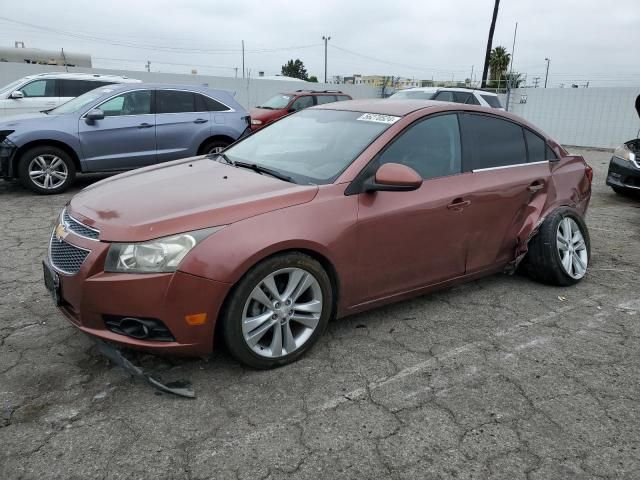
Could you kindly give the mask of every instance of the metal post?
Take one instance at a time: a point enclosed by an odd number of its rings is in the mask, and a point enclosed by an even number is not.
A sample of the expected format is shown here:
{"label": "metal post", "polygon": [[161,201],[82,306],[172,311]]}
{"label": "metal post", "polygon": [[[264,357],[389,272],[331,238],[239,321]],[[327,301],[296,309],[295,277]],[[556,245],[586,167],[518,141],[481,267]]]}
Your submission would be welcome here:
{"label": "metal post", "polygon": [[507,79],[507,91],[506,106],[505,110],[508,111],[509,109],[509,105],[511,90],[511,83],[513,80],[513,67],[514,59],[515,45],[517,32],[518,22],[516,22],[515,27],[514,34],[510,64],[510,68],[509,75]]}
{"label": "metal post", "polygon": [[151,63],[148,59],[146,66],[148,72],[150,72],[150,67]]}
{"label": "metal post", "polygon": [[324,41],[325,64],[324,73],[324,82],[326,85],[327,81],[327,47],[328,41],[332,38],[329,36],[323,36],[322,38]]}
{"label": "metal post", "polygon": [[242,77],[244,80],[245,76],[245,59],[244,44],[244,40],[242,40]]}
{"label": "metal post", "polygon": [[550,58],[545,58],[545,60],[547,63],[545,79],[544,88],[547,88],[547,84],[549,69],[550,62]]}

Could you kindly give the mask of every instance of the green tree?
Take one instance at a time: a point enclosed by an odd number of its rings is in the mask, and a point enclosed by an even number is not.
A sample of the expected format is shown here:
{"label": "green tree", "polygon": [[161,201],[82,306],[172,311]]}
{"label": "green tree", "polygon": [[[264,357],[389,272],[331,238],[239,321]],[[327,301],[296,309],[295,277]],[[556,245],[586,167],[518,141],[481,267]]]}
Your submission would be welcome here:
{"label": "green tree", "polygon": [[491,80],[497,81],[505,79],[507,70],[509,66],[511,55],[507,51],[505,47],[497,46],[491,52],[489,61],[490,71],[491,71],[490,76]]}
{"label": "green tree", "polygon": [[515,72],[511,72],[506,74],[506,83],[511,86],[509,87],[512,88],[518,88],[523,85],[524,81],[524,79],[521,73]]}
{"label": "green tree", "polygon": [[309,76],[308,80],[309,82],[318,83],[318,78],[314,75],[310,76]]}
{"label": "green tree", "polygon": [[286,64],[282,66],[281,73],[282,75],[303,80],[308,80],[308,75],[303,63],[300,59],[294,60],[289,60]]}

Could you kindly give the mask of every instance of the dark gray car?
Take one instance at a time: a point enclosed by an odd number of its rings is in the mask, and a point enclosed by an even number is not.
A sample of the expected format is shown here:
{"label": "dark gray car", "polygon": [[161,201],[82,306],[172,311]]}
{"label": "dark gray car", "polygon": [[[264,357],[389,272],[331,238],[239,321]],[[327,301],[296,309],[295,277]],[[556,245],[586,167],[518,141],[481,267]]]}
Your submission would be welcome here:
{"label": "dark gray car", "polygon": [[38,193],[48,194],[59,193],[67,189],[73,182],[76,172],[101,172],[122,171],[186,157],[220,151],[249,131],[249,114],[235,100],[230,92],[195,86],[156,84],[127,84],[102,87],[86,93],[52,110],[37,114],[9,117],[0,123],[0,176],[6,179],[19,178],[23,185]]}

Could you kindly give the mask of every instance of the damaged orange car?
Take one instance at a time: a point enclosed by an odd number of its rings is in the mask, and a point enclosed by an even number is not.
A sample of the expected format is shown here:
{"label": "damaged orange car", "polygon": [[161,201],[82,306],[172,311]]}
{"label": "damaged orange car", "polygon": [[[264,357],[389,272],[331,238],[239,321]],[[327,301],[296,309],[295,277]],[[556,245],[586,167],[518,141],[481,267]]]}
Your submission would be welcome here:
{"label": "damaged orange car", "polygon": [[232,355],[255,368],[270,368],[296,360],[318,340],[329,320],[502,271],[513,272],[520,265],[537,280],[561,287],[583,279],[590,261],[589,235],[584,218],[590,198],[592,171],[581,156],[572,155],[534,126],[511,114],[475,106],[415,100],[398,101],[364,100],[339,102],[311,108],[284,118],[233,145],[221,154],[196,157],[132,171],[98,182],[77,194],[60,214],[44,265],[46,284],[63,314],[80,330],[108,342],[159,353],[201,356],[212,352],[214,335],[222,335]]}

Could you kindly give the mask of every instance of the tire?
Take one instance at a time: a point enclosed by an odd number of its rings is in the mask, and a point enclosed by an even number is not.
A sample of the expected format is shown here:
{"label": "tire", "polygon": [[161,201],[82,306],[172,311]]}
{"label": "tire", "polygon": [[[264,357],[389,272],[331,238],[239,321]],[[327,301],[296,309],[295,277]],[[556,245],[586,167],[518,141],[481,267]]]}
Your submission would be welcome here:
{"label": "tire", "polygon": [[[258,369],[267,369],[282,366],[295,361],[314,345],[322,334],[333,312],[334,293],[330,278],[319,262],[307,255],[297,252],[292,252],[275,256],[262,261],[250,270],[234,288],[221,318],[223,335],[228,349],[235,358],[246,365]],[[287,291],[291,285],[298,285],[299,291],[293,290],[293,294],[287,297]],[[277,290],[279,298],[272,294],[274,286]],[[257,297],[261,298],[265,303],[258,302]],[[271,290],[266,286],[271,284]]]}
{"label": "tire", "polygon": [[[74,181],[76,174],[75,165],[70,155],[58,147],[42,145],[28,150],[20,157],[18,165],[18,175],[22,185],[36,193],[41,194],[58,194],[67,190]],[[34,175],[37,172],[43,172],[40,176]]]}
{"label": "tire", "polygon": [[611,186],[612,189],[616,194],[624,196],[627,196],[629,193],[628,189],[621,187]]}
{"label": "tire", "polygon": [[200,154],[205,155],[219,153],[215,150],[222,150],[230,145],[230,142],[223,140],[209,140],[203,144],[200,150]]}
{"label": "tire", "polygon": [[[552,212],[545,220],[538,232],[529,242],[527,254],[523,262],[523,271],[534,280],[547,284],[561,286],[567,286],[575,284],[581,280],[586,273],[590,259],[590,239],[587,227],[582,217],[573,209],[566,207],[562,207]],[[566,240],[561,240],[567,224],[571,224],[571,250],[564,247]],[[583,241],[582,247],[580,247],[579,240],[573,243],[576,228],[578,228]],[[568,254],[571,261],[569,267],[570,273],[564,265],[562,259]],[[581,266],[584,263],[584,272]]]}

